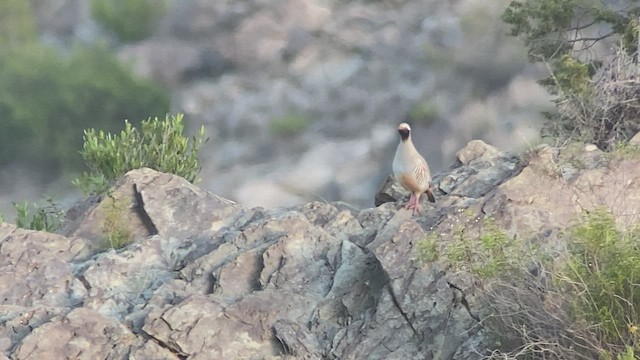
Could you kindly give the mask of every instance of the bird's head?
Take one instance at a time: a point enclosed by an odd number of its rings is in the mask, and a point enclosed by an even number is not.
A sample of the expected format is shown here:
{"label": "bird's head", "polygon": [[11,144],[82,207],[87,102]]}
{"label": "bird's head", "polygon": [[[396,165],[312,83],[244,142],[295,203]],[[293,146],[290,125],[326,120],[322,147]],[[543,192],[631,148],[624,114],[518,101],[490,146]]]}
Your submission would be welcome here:
{"label": "bird's head", "polygon": [[401,123],[398,127],[398,131],[401,137],[402,141],[406,141],[410,136],[411,130],[410,126],[406,123]]}

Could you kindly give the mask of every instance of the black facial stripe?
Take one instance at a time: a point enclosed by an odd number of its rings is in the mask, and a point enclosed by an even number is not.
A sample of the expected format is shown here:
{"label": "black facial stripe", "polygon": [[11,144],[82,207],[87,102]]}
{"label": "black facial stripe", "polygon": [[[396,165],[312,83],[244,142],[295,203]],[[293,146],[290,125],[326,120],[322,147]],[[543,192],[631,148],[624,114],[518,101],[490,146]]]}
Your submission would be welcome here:
{"label": "black facial stripe", "polygon": [[403,140],[407,140],[410,134],[410,130],[405,128],[399,128],[398,131],[402,139]]}

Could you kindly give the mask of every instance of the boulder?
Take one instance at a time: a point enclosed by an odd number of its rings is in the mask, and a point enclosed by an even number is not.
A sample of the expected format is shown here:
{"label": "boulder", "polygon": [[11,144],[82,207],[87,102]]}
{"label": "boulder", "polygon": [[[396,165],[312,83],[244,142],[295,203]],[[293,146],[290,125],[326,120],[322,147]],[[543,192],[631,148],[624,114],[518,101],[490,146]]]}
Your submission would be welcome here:
{"label": "boulder", "polygon": [[[313,201],[304,205],[275,209],[247,208],[203,190],[174,175],[143,169],[128,172],[107,195],[77,205],[61,234],[24,230],[9,224],[0,224],[0,349],[5,357],[15,359],[43,358],[176,359],[246,358],[251,359],[481,359],[489,347],[489,340],[479,324],[484,310],[477,276],[463,269],[454,269],[436,258],[425,259],[422,240],[437,238],[434,249],[444,249],[459,237],[461,225],[468,237],[479,237],[480,223],[489,219],[515,239],[534,239],[548,247],[562,246],[562,231],[584,212],[603,207],[610,209],[622,226],[632,226],[640,207],[639,160],[626,156],[600,156],[599,151],[583,146],[561,149],[541,146],[521,156],[503,152],[477,140],[459,153],[459,161],[449,170],[434,176],[434,185],[440,189],[435,204],[425,202],[421,216],[401,207],[403,193],[390,179],[379,207],[361,210],[342,202]],[[106,244],[104,219],[111,219],[111,227],[128,229],[128,240],[115,250]],[[568,163],[583,164],[571,178],[565,178],[562,169]],[[123,204],[113,218],[113,203]]]}

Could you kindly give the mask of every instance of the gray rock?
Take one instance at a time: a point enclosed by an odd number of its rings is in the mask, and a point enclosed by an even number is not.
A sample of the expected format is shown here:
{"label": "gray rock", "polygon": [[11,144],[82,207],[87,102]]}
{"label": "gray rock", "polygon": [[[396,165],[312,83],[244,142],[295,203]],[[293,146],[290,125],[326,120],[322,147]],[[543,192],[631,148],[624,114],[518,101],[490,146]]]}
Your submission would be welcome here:
{"label": "gray rock", "polygon": [[469,165],[473,161],[479,159],[489,160],[497,158],[502,156],[502,152],[501,152],[496,148],[492,146],[487,144],[481,140],[472,140],[462,149],[457,152],[456,155],[457,159],[464,165]]}
{"label": "gray rock", "polygon": [[94,359],[98,358],[111,359],[126,359],[132,347],[138,347],[142,344],[143,340],[132,333],[115,319],[105,317],[91,310],[83,308],[77,308],[62,316],[58,316],[36,328],[26,336],[12,354],[12,359],[42,359],[46,358],[59,359]]}
{"label": "gray rock", "polygon": [[434,182],[438,184],[439,188],[446,193],[453,196],[479,198],[489,193],[492,189],[520,172],[522,168],[522,162],[519,156],[499,151],[494,147],[487,144],[480,140],[473,140],[457,153],[460,165],[455,168],[448,174],[440,174],[434,177]]}
{"label": "gray rock", "polygon": [[[314,202],[290,208],[249,210],[200,189],[175,176],[141,168],[125,175],[108,195],[75,208],[66,236],[26,230],[0,223],[0,349],[5,357],[15,359],[57,358],[118,359],[177,358],[322,359],[481,359],[488,346],[488,337],[478,325],[484,304],[474,275],[461,269],[452,270],[440,261],[426,261],[418,252],[420,241],[437,234],[434,252],[443,250],[454,240],[461,225],[470,239],[480,235],[480,221],[487,216],[515,239],[530,239],[550,249],[563,247],[561,232],[583,211],[606,205],[621,223],[640,211],[640,186],[627,179],[640,177],[638,159],[617,159],[616,166],[581,168],[568,183],[557,170],[563,153],[545,145],[521,158],[497,151],[477,151],[437,178],[442,189],[443,179],[453,179],[450,194],[440,196],[417,217],[394,201],[363,211],[343,203]],[[132,243],[118,250],[92,247],[99,234],[99,219],[115,199],[126,200],[124,223],[138,232]],[[581,159],[599,153],[582,147],[571,156]],[[144,214],[155,230],[152,236],[140,214]],[[540,272],[536,264],[530,265],[530,273]]]}

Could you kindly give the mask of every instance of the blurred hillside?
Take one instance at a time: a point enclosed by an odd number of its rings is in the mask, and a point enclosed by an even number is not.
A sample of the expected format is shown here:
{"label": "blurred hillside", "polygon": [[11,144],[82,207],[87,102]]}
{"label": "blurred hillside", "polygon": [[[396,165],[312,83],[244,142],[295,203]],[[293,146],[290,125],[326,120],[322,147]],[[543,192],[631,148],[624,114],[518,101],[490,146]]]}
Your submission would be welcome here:
{"label": "blurred hillside", "polygon": [[[504,149],[517,151],[537,141],[541,121],[539,111],[550,105],[548,96],[535,82],[542,74],[527,63],[524,51],[516,39],[508,38],[499,17],[509,1],[498,0],[416,1],[236,0],[232,1],[72,0],[10,0],[1,6],[14,6],[25,20],[16,23],[27,24],[24,34],[3,39],[34,62],[15,61],[33,71],[27,83],[21,68],[0,67],[0,92],[31,100],[25,108],[39,110],[38,116],[25,112],[12,124],[1,106],[0,135],[3,144],[11,141],[15,154],[2,149],[0,211],[5,211],[11,200],[36,199],[47,193],[59,198],[72,198],[69,180],[82,170],[76,155],[82,140],[82,129],[93,127],[114,131],[127,119],[138,120],[168,111],[165,92],[171,96],[171,111],[184,113],[193,130],[204,123],[210,139],[202,153],[201,187],[249,206],[272,206],[292,205],[311,200],[342,200],[363,206],[372,205],[375,192],[388,172],[397,140],[395,126],[404,120],[414,125],[414,141],[436,173],[453,160],[453,152],[472,138],[481,138]],[[16,17],[0,16],[0,28],[15,28]],[[70,85],[51,88],[61,80],[74,79]],[[30,132],[16,129],[34,121]],[[34,142],[34,133],[48,134]],[[2,83],[14,71],[13,80]]]}

